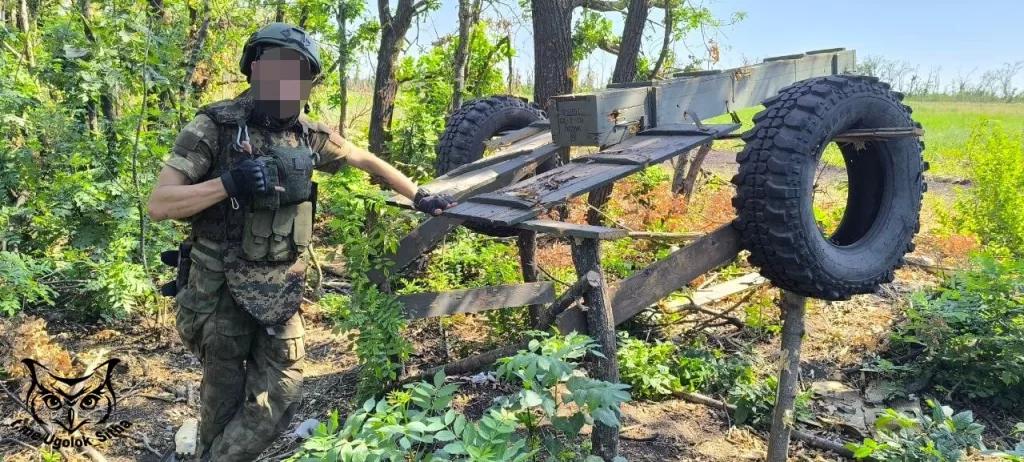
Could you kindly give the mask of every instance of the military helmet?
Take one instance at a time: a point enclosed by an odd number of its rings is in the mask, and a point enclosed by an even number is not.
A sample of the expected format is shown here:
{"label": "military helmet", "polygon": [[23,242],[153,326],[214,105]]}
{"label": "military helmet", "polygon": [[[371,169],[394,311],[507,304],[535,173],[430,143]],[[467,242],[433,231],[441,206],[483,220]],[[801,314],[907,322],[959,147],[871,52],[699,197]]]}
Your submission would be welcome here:
{"label": "military helmet", "polygon": [[240,62],[241,72],[248,78],[251,73],[251,64],[255,59],[260,49],[267,46],[277,46],[296,50],[310,62],[312,78],[320,73],[322,65],[319,55],[318,44],[307,32],[300,28],[284,23],[277,22],[266,25],[251,35],[245,44]]}

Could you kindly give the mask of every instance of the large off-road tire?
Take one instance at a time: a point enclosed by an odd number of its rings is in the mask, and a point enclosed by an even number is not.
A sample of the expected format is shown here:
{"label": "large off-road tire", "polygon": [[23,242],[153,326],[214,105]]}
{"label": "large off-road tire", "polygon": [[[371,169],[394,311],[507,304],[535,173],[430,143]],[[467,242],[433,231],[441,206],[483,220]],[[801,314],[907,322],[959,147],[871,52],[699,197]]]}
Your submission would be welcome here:
{"label": "large off-road tire", "polygon": [[843,75],[809,79],[789,86],[764,102],[765,109],[754,117],[755,127],[742,136],[747,146],[736,156],[741,168],[732,181],[738,189],[733,203],[739,218],[734,222],[750,255],[749,259],[775,286],[801,295],[828,300],[848,300],[852,295],[877,291],[878,285],[893,281],[894,270],[904,265],[904,255],[914,249],[913,238],[920,229],[919,215],[925,184],[922,176],[928,165],[922,159],[923,144],[916,138],[899,138],[855,144],[838,143],[845,162],[849,184],[845,212],[833,234],[825,236],[815,220],[812,201],[815,176],[823,150],[838,134],[853,129],[921,126],[912,120],[910,108],[902,103],[902,95],[890,90],[890,86],[872,77]]}
{"label": "large off-road tire", "polygon": [[[520,98],[509,96],[492,96],[492,97],[468,101],[449,118],[444,131],[436,148],[435,170],[437,175],[442,175],[463,165],[471,163],[482,158],[485,152],[485,142],[498,134],[523,128],[536,121],[543,120],[546,116],[539,107]],[[519,230],[515,228],[501,227],[467,222],[465,226],[479,233],[499,237],[514,236]],[[558,155],[536,167],[536,173],[542,173],[559,165]]]}

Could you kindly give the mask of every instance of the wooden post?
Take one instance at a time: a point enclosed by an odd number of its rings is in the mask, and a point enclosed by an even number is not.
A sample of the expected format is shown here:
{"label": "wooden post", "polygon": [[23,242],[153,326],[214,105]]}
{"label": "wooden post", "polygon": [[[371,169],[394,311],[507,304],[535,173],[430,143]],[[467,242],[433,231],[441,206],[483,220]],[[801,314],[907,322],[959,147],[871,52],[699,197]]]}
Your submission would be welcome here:
{"label": "wooden post", "polygon": [[806,297],[783,291],[780,305],[783,320],[781,344],[781,365],[768,448],[767,462],[783,462],[787,461],[788,446],[795,419],[794,409],[799,373],[800,352],[804,333],[804,321],[806,306]]}
{"label": "wooden post", "polygon": [[[538,271],[536,259],[536,240],[537,232],[530,230],[520,230],[517,239],[523,278],[523,282],[538,282]],[[539,304],[529,305],[529,326],[536,326],[543,316],[543,306]]]}
{"label": "wooden post", "polygon": [[[616,351],[617,350],[614,318],[600,257],[599,240],[586,238],[576,240],[572,248],[572,256],[578,274],[585,275],[592,271],[596,273],[600,282],[598,286],[585,291],[583,297],[584,303],[588,308],[586,312],[588,330],[591,336],[600,343],[604,358],[592,358],[589,368],[593,378],[614,383],[619,383],[619,374]],[[618,455],[618,429],[596,422],[592,434],[592,445],[594,454],[609,462]]]}

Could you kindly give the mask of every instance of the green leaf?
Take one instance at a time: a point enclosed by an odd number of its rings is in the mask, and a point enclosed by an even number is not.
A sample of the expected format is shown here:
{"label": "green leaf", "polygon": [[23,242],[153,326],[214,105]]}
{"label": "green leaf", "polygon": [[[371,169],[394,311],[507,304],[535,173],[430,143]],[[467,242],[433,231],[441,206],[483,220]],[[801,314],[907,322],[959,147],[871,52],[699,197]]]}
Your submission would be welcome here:
{"label": "green leaf", "polygon": [[531,408],[539,406],[543,403],[543,399],[540,394],[532,390],[522,390],[520,393],[522,405],[527,408]]}
{"label": "green leaf", "polygon": [[455,439],[456,435],[452,432],[448,430],[442,430],[435,435],[435,439],[438,441],[445,442],[451,441]]}
{"label": "green leaf", "polygon": [[467,454],[464,443],[460,441],[455,441],[457,442],[450,443],[444,446],[443,451],[455,455],[463,455]]}

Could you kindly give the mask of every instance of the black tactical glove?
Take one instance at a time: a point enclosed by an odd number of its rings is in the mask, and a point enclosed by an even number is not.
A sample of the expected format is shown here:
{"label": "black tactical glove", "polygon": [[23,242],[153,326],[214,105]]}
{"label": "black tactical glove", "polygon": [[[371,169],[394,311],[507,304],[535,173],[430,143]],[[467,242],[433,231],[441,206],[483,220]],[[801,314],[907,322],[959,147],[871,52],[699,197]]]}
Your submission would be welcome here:
{"label": "black tactical glove", "polygon": [[221,176],[221,180],[229,197],[236,198],[248,198],[258,194],[266,193],[269,189],[267,181],[266,167],[262,162],[251,159],[245,159]]}
{"label": "black tactical glove", "polygon": [[438,215],[439,212],[435,214],[436,211],[443,210],[456,203],[452,196],[444,193],[440,194],[434,194],[423,188],[419,188],[414,196],[413,201],[416,209],[422,212],[433,215]]}

